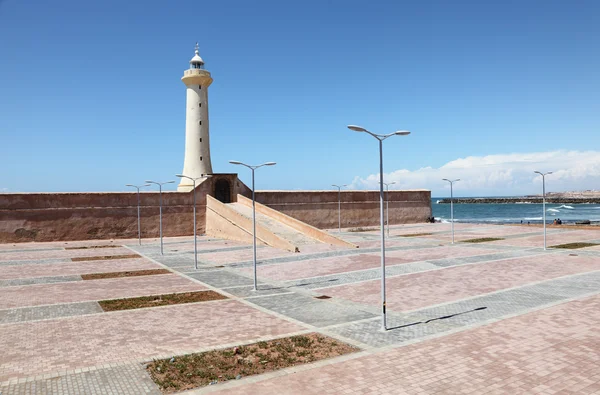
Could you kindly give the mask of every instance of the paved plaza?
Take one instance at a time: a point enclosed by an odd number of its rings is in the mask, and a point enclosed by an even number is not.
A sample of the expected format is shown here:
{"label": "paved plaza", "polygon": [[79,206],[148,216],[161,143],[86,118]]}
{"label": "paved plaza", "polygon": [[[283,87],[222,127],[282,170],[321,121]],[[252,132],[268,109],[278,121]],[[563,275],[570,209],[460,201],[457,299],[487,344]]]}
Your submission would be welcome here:
{"label": "paved plaza", "polygon": [[[386,242],[388,331],[380,330],[380,246],[378,231],[352,232],[343,229],[340,237],[360,247],[349,249],[322,244],[304,245],[299,254],[263,246],[257,248],[259,291],[252,291],[252,246],[231,241],[199,236],[199,268],[195,271],[192,237],[165,238],[164,255],[160,255],[159,240],[108,240],[0,245],[0,394],[161,394],[144,368],[152,360],[313,332],[317,332],[360,348],[356,353],[192,390],[187,393],[268,394],[552,394],[557,393],[600,394],[600,247],[544,250],[540,227],[456,224],[456,244],[451,244],[450,224],[394,225]],[[227,298],[220,300],[110,312],[104,312],[98,301],[213,289]],[[548,246],[576,242],[600,243],[600,231],[565,228],[548,229]],[[83,280],[86,274],[122,272],[168,268],[168,274]],[[481,243],[462,243],[466,240],[493,237],[503,239]]]}

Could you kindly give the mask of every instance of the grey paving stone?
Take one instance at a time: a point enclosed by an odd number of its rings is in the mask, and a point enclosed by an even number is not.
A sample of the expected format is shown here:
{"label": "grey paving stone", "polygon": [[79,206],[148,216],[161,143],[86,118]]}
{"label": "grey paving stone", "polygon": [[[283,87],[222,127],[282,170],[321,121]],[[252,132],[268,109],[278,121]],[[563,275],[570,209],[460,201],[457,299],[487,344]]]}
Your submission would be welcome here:
{"label": "grey paving stone", "polygon": [[427,262],[440,267],[445,267],[456,266],[464,264],[479,263],[488,261],[506,259],[531,256],[540,254],[540,252],[531,248],[530,250],[510,251],[466,257],[456,258],[446,258],[431,260],[427,260]]}
{"label": "grey paving stone", "polygon": [[[291,287],[299,287],[303,289],[314,289],[325,288],[350,283],[373,280],[381,277],[381,273],[379,268],[376,268],[359,271],[339,273],[330,275],[296,280],[286,281],[285,285]],[[412,263],[390,266],[386,267],[386,275],[391,276],[425,271],[439,269],[438,267],[427,262],[416,262]]]}
{"label": "grey paving stone", "polygon": [[46,264],[61,263],[72,262],[70,258],[44,258],[46,259],[24,260],[8,260],[0,261],[0,266],[16,265],[35,264]]}
{"label": "grey paving stone", "polygon": [[204,271],[196,273],[186,273],[188,276],[203,282],[217,288],[223,288],[241,286],[253,284],[253,279],[242,275],[223,270],[213,270],[211,271]]}
{"label": "grey paving stone", "polygon": [[533,291],[546,294],[562,296],[571,298],[585,295],[591,293],[600,291],[600,271],[584,273],[541,283],[529,286],[526,288]]}
{"label": "grey paving stone", "polygon": [[15,384],[0,384],[0,394],[5,395],[14,395],[29,394],[42,395],[53,394],[76,395],[104,395],[108,394],[131,395],[139,395],[143,394],[154,395],[160,395],[161,393],[141,364],[129,364],[121,366],[65,375]]}
{"label": "grey paving stone", "polygon": [[388,331],[382,331],[381,321],[378,319],[355,323],[338,327],[327,329],[330,331],[344,337],[355,340],[374,347],[380,347],[392,344],[397,344],[447,331],[452,327],[436,322],[422,323],[417,319],[404,318],[388,316]]}
{"label": "grey paving stone", "polygon": [[465,326],[480,323],[492,319],[498,319],[505,316],[525,312],[538,307],[565,299],[565,297],[534,292],[524,289],[517,289],[473,298],[468,300],[420,310],[412,314],[424,317],[425,320],[435,319],[440,320],[441,317],[446,324],[456,326]]}
{"label": "grey paving stone", "polygon": [[104,312],[96,302],[84,302],[82,303],[62,304],[56,305],[0,310],[0,324],[4,324],[39,320],[81,315],[99,313]]}
{"label": "grey paving stone", "polygon": [[45,277],[22,279],[0,280],[0,287],[18,286],[27,285],[58,283],[67,282],[80,281],[82,280],[81,276],[73,275],[71,276],[57,276]]}
{"label": "grey paving stone", "polygon": [[372,313],[364,311],[327,300],[320,300],[313,297],[294,293],[295,294],[284,294],[258,298],[246,299],[252,303],[302,322],[318,327],[322,327],[365,319],[375,317]]}
{"label": "grey paving stone", "polygon": [[21,249],[0,250],[0,255],[4,253],[18,253],[22,252],[26,253],[33,252],[56,251],[64,250],[65,249],[61,247],[48,247],[46,248],[38,248],[32,249],[34,248],[22,249]]}
{"label": "grey paving stone", "polygon": [[264,284],[259,282],[257,291],[253,291],[253,285],[241,287],[227,288],[222,289],[229,293],[238,297],[245,298],[249,298],[259,296],[270,295],[293,292],[294,287],[273,285],[271,284]]}
{"label": "grey paving stone", "polygon": [[[378,248],[366,248],[362,249],[358,248],[352,249],[345,249],[330,251],[316,253],[296,254],[288,256],[274,258],[260,259],[257,260],[257,265],[269,265],[303,261],[325,258],[342,256],[357,255],[368,253],[379,252],[381,248],[377,247]],[[431,248],[437,246],[437,242],[435,245],[409,245],[386,247],[386,251],[392,251]],[[233,263],[228,265],[230,267],[246,267],[254,265],[252,260]]]}

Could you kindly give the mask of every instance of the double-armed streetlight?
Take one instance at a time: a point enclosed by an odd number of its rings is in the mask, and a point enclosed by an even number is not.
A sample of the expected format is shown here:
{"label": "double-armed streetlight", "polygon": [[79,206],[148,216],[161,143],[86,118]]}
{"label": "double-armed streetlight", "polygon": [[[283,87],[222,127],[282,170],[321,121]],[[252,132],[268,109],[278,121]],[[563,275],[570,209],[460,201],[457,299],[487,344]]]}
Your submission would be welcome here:
{"label": "double-armed streetlight", "polygon": [[443,180],[448,182],[450,183],[451,195],[451,227],[452,239],[452,243],[453,245],[455,241],[454,234],[454,225],[453,206],[453,185],[456,181],[457,182],[461,180],[459,179],[452,180],[444,178]]}
{"label": "double-armed streetlight", "polygon": [[163,242],[162,221],[162,186],[166,184],[170,184],[175,182],[173,181],[162,182],[158,182],[150,180],[146,180],[145,182],[151,184],[155,184],[159,186],[159,223],[160,245],[160,249],[161,255],[164,255],[163,250]]}
{"label": "double-armed streetlight", "polygon": [[548,249],[547,248],[546,241],[546,218],[545,197],[545,176],[548,175],[552,174],[552,172],[549,172],[543,173],[539,171],[534,171],[534,173],[536,173],[542,176],[543,184],[543,220],[544,240],[544,250]]}
{"label": "double-armed streetlight", "polygon": [[274,162],[267,162],[260,165],[250,165],[237,161],[229,161],[229,163],[237,165],[241,165],[251,169],[252,173],[252,204],[253,226],[253,266],[254,286],[253,290],[257,292],[257,271],[256,248],[256,223],[255,200],[255,179],[254,174],[256,169],[265,166],[272,166],[277,164]]}
{"label": "double-armed streetlight", "polygon": [[150,184],[146,184],[139,186],[134,185],[130,184],[126,184],[126,186],[136,188],[137,192],[137,219],[138,233],[138,237],[139,245],[141,245],[141,230],[140,211],[140,188],[148,186],[150,186]]}
{"label": "double-armed streetlight", "polygon": [[395,184],[396,184],[396,182],[392,182],[390,183],[384,183],[382,184],[386,186],[386,217],[387,227],[387,231],[388,239],[390,236],[390,232],[389,213],[389,186]]}
{"label": "double-armed streetlight", "polygon": [[196,270],[198,269],[197,252],[197,241],[196,208],[196,181],[202,179],[209,177],[210,175],[203,174],[199,177],[195,178],[180,174],[175,175],[180,178],[185,178],[191,180],[193,184],[193,212],[194,244],[194,266]]}
{"label": "double-armed streetlight", "polygon": [[340,185],[332,184],[332,186],[338,188],[338,221],[339,233],[341,233],[341,188],[347,186],[347,184]]}
{"label": "double-armed streetlight", "polygon": [[348,129],[358,132],[363,132],[369,134],[378,140],[379,144],[379,153],[380,161],[379,165],[380,169],[380,214],[381,236],[381,272],[382,276],[381,281],[382,316],[382,330],[387,330],[386,313],[386,301],[385,278],[385,246],[384,223],[384,211],[383,172],[383,141],[391,136],[398,135],[403,136],[411,133],[408,131],[397,131],[391,134],[381,135],[373,133],[362,127],[354,125],[348,125]]}

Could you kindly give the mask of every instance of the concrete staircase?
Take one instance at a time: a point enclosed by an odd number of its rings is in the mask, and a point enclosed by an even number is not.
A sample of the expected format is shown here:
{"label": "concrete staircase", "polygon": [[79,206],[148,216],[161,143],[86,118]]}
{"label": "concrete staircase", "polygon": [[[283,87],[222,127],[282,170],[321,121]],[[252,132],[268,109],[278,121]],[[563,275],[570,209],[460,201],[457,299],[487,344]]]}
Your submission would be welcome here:
{"label": "concrete staircase", "polygon": [[[274,247],[299,253],[305,246],[323,243],[349,248],[358,247],[330,234],[256,202],[256,220],[257,242]],[[252,202],[241,195],[237,195],[238,201],[233,203],[224,204],[207,195],[206,230],[206,234],[210,236],[250,243],[252,242]]]}

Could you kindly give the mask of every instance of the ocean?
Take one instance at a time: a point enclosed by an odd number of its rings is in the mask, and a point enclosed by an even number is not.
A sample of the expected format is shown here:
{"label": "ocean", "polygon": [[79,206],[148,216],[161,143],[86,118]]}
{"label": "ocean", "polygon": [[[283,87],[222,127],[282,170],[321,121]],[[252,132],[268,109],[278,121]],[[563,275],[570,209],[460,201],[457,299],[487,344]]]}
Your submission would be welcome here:
{"label": "ocean", "polygon": [[[454,218],[455,222],[477,223],[522,223],[542,223],[542,217],[543,213],[542,204],[527,203],[509,204],[483,204],[454,204]],[[594,204],[546,204],[546,219],[547,223],[551,223],[556,219],[560,218],[563,223],[573,223],[577,221],[588,220],[595,222],[600,222],[600,205]],[[450,204],[437,204],[437,201],[444,198],[432,198],[432,209],[433,215],[436,219],[442,222],[450,222]]]}

